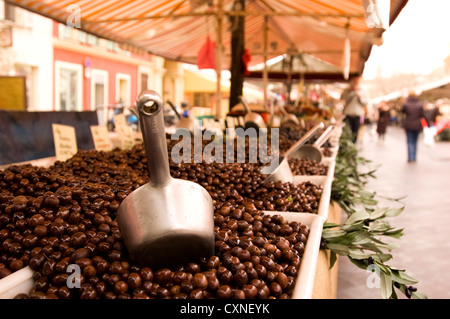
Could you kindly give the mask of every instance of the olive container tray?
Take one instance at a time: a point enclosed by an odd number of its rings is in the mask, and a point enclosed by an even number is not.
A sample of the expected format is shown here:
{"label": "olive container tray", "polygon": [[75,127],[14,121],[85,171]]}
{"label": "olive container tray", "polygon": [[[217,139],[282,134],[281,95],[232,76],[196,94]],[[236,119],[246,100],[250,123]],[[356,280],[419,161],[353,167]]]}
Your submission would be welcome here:
{"label": "olive container tray", "polygon": [[[301,213],[285,213],[264,211],[265,214],[272,215],[279,215],[283,216],[284,220],[288,222],[296,221],[309,227],[309,233],[303,256],[301,262],[293,292],[292,299],[311,299],[313,291],[316,270],[321,238],[323,223],[321,218],[315,214]],[[19,270],[0,280],[0,299],[12,299],[19,294],[23,293],[28,294],[34,285],[33,272],[28,266]]]}
{"label": "olive container tray", "polygon": [[[313,291],[315,276],[323,224],[322,219],[317,215],[305,213],[289,213],[285,212],[282,215],[286,222],[296,221],[309,227],[309,233],[303,256],[301,262],[293,292],[292,299],[311,299]],[[12,299],[20,293],[29,293],[34,284],[33,272],[28,266],[0,280],[0,299]],[[276,212],[264,211],[265,214],[272,215],[281,215],[280,212]]]}
{"label": "olive container tray", "polygon": [[318,186],[322,186],[322,193],[320,198],[318,210],[317,214],[321,217],[324,223],[328,218],[328,212],[330,203],[332,183],[334,178],[335,160],[327,158],[322,159],[322,164],[327,165],[328,167],[327,175],[295,175],[294,178],[293,183],[297,185],[306,182],[310,182]]}

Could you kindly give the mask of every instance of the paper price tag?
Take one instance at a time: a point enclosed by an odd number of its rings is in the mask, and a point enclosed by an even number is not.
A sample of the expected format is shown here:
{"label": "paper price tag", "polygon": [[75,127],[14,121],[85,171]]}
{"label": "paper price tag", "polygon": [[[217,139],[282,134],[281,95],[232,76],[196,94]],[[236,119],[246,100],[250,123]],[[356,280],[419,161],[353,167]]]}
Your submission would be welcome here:
{"label": "paper price tag", "polygon": [[110,141],[107,126],[103,126],[99,125],[101,126],[91,126],[91,131],[94,143],[95,149],[98,151],[111,151],[112,149],[111,141]]}
{"label": "paper price tag", "polygon": [[56,157],[60,161],[65,161],[73,156],[78,152],[76,140],[75,128],[71,126],[56,124],[52,124]]}
{"label": "paper price tag", "polygon": [[114,116],[114,120],[115,124],[116,132],[120,140],[122,145],[122,149],[131,149],[134,145],[135,143],[132,130],[131,127],[126,124],[126,119],[124,114],[119,114]]}

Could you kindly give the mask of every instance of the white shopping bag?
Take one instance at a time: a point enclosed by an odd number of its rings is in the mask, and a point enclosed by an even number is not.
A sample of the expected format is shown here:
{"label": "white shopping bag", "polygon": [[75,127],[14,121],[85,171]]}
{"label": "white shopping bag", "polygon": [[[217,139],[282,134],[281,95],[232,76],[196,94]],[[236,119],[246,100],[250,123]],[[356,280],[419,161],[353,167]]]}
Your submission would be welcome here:
{"label": "white shopping bag", "polygon": [[434,129],[427,126],[423,128],[424,134],[424,144],[430,147],[434,147],[435,145],[435,140],[434,138],[435,134],[435,130],[432,130]]}

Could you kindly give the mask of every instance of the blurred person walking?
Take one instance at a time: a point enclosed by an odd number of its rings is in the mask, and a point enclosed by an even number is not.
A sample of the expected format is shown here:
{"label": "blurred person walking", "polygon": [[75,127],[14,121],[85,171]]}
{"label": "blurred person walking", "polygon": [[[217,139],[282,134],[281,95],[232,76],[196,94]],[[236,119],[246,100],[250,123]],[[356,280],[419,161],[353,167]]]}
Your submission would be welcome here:
{"label": "blurred person walking", "polygon": [[369,101],[366,92],[360,87],[361,78],[360,76],[356,76],[351,78],[350,87],[344,91],[341,98],[344,102],[343,114],[345,115],[345,120],[351,129],[353,138],[353,142],[356,143],[358,139],[358,133],[362,124],[364,123],[364,118],[367,114],[367,106]]}
{"label": "blurred person walking", "polygon": [[390,122],[390,108],[386,102],[382,101],[378,106],[378,115],[377,128],[378,138],[380,141],[384,141],[387,128]]}
{"label": "blurred person walking", "polygon": [[424,116],[428,125],[430,128],[434,128],[436,126],[436,122],[437,118],[440,114],[439,109],[436,105],[440,103],[440,101],[437,101],[436,104],[432,103],[427,103],[424,108]]}
{"label": "blurred person walking", "polygon": [[405,130],[407,139],[408,161],[409,163],[416,162],[417,149],[418,139],[419,135],[423,129],[421,121],[424,117],[424,107],[422,102],[418,98],[416,94],[412,92],[409,96],[407,100],[403,105],[402,109],[402,113],[404,114],[403,126]]}

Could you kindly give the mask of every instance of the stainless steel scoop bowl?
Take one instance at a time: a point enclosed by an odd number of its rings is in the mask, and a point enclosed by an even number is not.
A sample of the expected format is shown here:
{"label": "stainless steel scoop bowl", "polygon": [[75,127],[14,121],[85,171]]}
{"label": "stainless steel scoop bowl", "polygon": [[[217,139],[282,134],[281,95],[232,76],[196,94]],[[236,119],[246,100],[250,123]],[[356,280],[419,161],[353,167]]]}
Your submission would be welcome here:
{"label": "stainless steel scoop bowl", "polygon": [[187,117],[183,117],[181,116],[176,108],[171,101],[166,101],[175,113],[178,119],[178,120],[176,124],[176,128],[179,128],[186,129],[192,134],[194,134],[196,126],[195,119],[189,116]]}
{"label": "stainless steel scoop bowl", "polygon": [[261,128],[262,129],[266,129],[267,127],[263,118],[260,114],[255,113],[251,112],[251,110],[244,98],[241,96],[239,96],[239,100],[240,100],[244,108],[247,113],[244,118],[245,125],[245,129],[251,128],[252,127],[256,129],[257,130]]}
{"label": "stainless steel scoop bowl", "polygon": [[335,127],[329,126],[322,134],[312,145],[308,144],[303,145],[290,155],[292,158],[307,159],[315,161],[319,163],[322,162],[323,154],[320,148],[331,136],[334,132]]}
{"label": "stainless steel scoop bowl", "polygon": [[193,182],[172,178],[170,173],[163,115],[163,103],[161,98],[155,91],[144,91],[138,97],[137,104],[150,177],[150,182],[130,193],[120,205],[117,215],[118,224],[126,247],[131,259],[141,265],[153,267],[167,267],[197,260],[201,257],[210,257],[214,251],[214,211],[211,197],[203,187]]}
{"label": "stainless steel scoop bowl", "polygon": [[298,119],[294,114],[290,113],[288,113],[284,107],[285,106],[279,105],[279,108],[283,114],[283,122],[288,123],[292,123],[296,125],[300,125],[300,123]]}
{"label": "stainless steel scoop bowl", "polygon": [[292,171],[289,165],[289,158],[291,158],[293,153],[295,152],[303,145],[320,129],[324,127],[324,124],[321,122],[317,124],[297,141],[294,145],[292,145],[284,155],[284,156],[280,163],[270,175],[265,178],[264,183],[281,181],[284,182],[293,182],[294,178]]}

